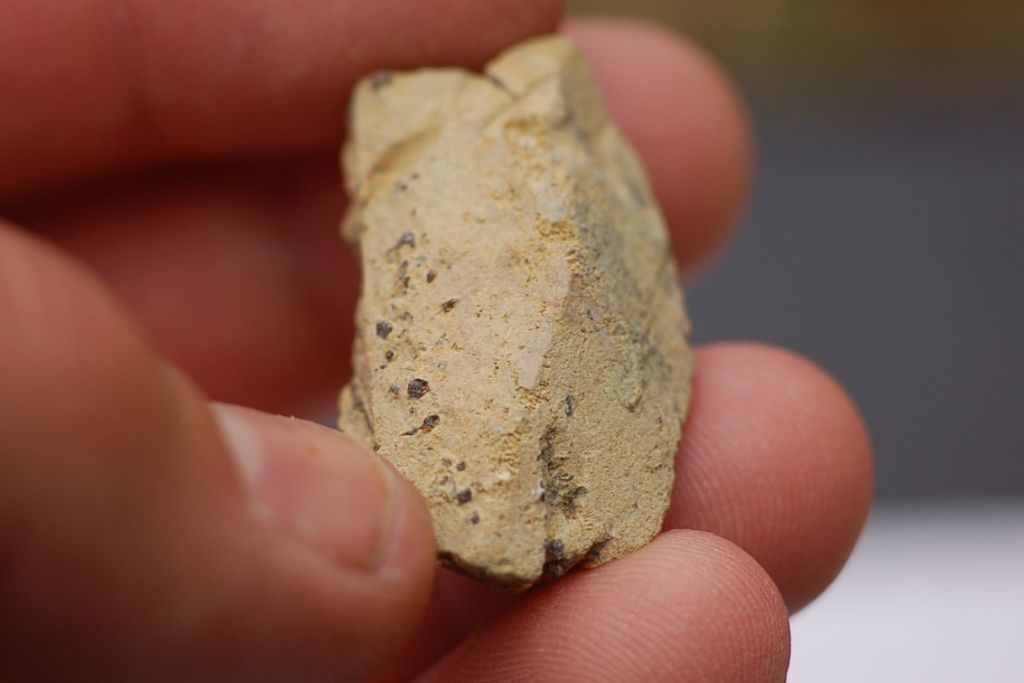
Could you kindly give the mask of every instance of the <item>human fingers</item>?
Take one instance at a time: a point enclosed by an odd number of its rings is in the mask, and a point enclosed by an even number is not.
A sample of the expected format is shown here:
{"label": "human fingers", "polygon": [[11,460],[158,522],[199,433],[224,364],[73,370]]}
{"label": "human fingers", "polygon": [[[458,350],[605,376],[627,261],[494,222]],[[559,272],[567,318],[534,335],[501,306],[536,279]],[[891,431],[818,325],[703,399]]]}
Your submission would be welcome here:
{"label": "human fingers", "polygon": [[490,624],[478,629],[416,681],[421,683],[450,682],[509,683],[523,681],[639,681],[683,683],[690,681],[765,683],[785,680],[789,651],[789,631],[785,605],[770,578],[756,562],[733,545],[702,531],[669,531],[635,553],[595,569],[572,574],[535,593]]}
{"label": "human fingers", "polygon": [[544,0],[512,5],[464,0],[381,0],[374,2],[311,0],[299,4],[282,0],[179,1],[11,0],[0,8],[0,154],[0,199],[55,183],[154,161],[275,155],[339,145],[348,92],[355,79],[377,67],[410,67],[428,64],[478,65],[498,50],[528,36],[554,29],[562,10],[560,1]]}
{"label": "human fingers", "polygon": [[0,227],[0,470],[0,679],[181,680],[359,678],[401,642],[419,616],[433,574],[434,552],[429,517],[417,492],[376,458],[329,429],[235,408],[217,408],[217,422],[193,385],[159,359],[97,281],[57,251],[5,224]]}
{"label": "human fingers", "polygon": [[676,483],[665,527],[708,530],[740,546],[766,568],[793,611],[808,603],[830,584],[840,570],[858,538],[872,502],[873,474],[871,450],[865,427],[854,404],[840,386],[820,368],[791,352],[758,344],[721,343],[698,350],[692,405],[676,467]]}
{"label": "human fingers", "polygon": [[327,158],[254,164],[245,169],[207,168],[160,172],[123,180],[98,193],[85,192],[57,207],[43,206],[15,214],[99,272],[162,352],[191,377],[214,399],[284,413],[320,417],[333,402],[348,373],[358,276],[358,265],[337,230],[343,202],[334,154]]}

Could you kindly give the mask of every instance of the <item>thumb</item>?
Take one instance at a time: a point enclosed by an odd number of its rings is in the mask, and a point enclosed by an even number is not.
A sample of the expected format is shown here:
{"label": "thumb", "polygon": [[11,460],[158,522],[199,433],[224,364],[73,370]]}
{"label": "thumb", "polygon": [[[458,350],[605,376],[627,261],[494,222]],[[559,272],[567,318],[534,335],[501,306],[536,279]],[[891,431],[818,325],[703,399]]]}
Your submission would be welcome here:
{"label": "thumb", "polygon": [[[312,548],[314,564],[327,564],[324,598],[333,598],[334,607],[343,618],[335,625],[349,665],[358,659],[379,660],[382,652],[401,643],[423,610],[433,577],[434,543],[430,518],[419,494],[385,460],[359,447],[339,432],[304,420],[277,416],[238,406],[213,404],[211,408],[238,472],[252,517],[282,537],[284,544],[297,546],[292,552],[304,557]],[[317,572],[311,571],[305,579],[315,585]]]}
{"label": "thumb", "polygon": [[304,420],[277,416],[238,406],[214,404],[210,407],[243,487],[249,520],[270,535],[268,542],[258,554],[268,564],[239,613],[248,620],[257,613],[278,618],[266,605],[267,595],[277,594],[284,600],[305,595],[293,634],[272,637],[284,677],[293,681],[300,671],[321,671],[329,680],[359,678],[375,669],[387,654],[399,647],[418,622],[430,592],[435,564],[432,524],[419,493],[381,458],[359,447],[339,432]]}
{"label": "thumb", "polygon": [[350,680],[364,676],[404,640],[427,600],[434,569],[432,529],[424,504],[412,486],[377,458],[332,429],[234,407],[210,406],[192,384],[160,358],[101,284],[60,252],[0,221],[0,536],[0,680]]}

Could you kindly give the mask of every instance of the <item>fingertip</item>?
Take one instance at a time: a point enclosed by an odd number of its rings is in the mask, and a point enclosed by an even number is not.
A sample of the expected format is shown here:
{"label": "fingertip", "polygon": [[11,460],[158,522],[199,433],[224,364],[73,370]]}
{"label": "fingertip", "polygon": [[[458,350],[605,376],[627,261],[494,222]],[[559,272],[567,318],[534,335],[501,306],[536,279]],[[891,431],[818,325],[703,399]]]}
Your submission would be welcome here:
{"label": "fingertip", "polygon": [[379,456],[363,448],[338,431],[304,420],[277,416],[238,406],[211,404],[211,413],[234,464],[242,493],[237,536],[263,538],[253,553],[255,584],[269,604],[288,603],[292,632],[283,641],[305,638],[311,662],[319,662],[349,676],[366,675],[403,643],[418,621],[428,600],[435,570],[434,545],[431,521],[424,502],[415,489]]}
{"label": "fingertip", "polygon": [[789,657],[788,619],[785,604],[771,580],[752,558],[735,546],[704,532],[673,531],[664,533],[642,549],[595,569],[578,571],[537,592],[495,622],[480,629],[436,665],[423,681],[585,680],[637,680],[650,681],[713,680],[727,683],[783,681]]}
{"label": "fingertip", "polygon": [[210,404],[254,516],[270,522],[319,551],[341,570],[366,571],[400,579],[404,585],[421,587],[433,577],[433,539],[431,521],[422,497],[389,463],[336,430],[309,421],[274,415],[235,405]]}
{"label": "fingertip", "polygon": [[698,349],[693,404],[677,466],[677,486],[666,524],[708,530],[739,544],[770,572],[792,610],[801,608],[825,589],[843,566],[861,531],[872,502],[873,476],[871,449],[865,426],[851,398],[829,374],[813,363],[789,351],[759,344],[721,343]]}
{"label": "fingertip", "polygon": [[781,592],[764,568],[751,556],[737,545],[711,533],[692,530],[669,530],[657,539],[670,548],[664,552],[685,560],[688,568],[688,580],[693,583],[690,592],[703,598],[704,602],[693,608],[707,613],[718,612],[718,620],[710,623],[709,641],[721,644],[725,651],[718,654],[719,666],[736,667],[725,679],[739,681],[785,681],[788,667],[790,648],[789,612]]}
{"label": "fingertip", "polygon": [[662,27],[642,22],[604,19],[579,19],[569,22],[565,31],[576,39],[587,58],[613,114],[648,166],[654,191],[664,211],[673,236],[676,255],[683,268],[691,267],[708,257],[725,242],[737,222],[748,195],[752,164],[752,144],[745,106],[727,76],[703,50],[690,41]]}
{"label": "fingertip", "polygon": [[384,579],[411,592],[415,598],[413,611],[417,612],[426,605],[432,587],[436,566],[436,545],[433,528],[433,522],[425,501],[419,491],[390,464],[384,461],[384,466],[391,470],[394,484],[395,510],[391,525],[391,537],[382,559],[382,574]]}
{"label": "fingertip", "polygon": [[[620,602],[628,594],[630,606],[616,605],[626,615],[644,615],[632,629],[639,635],[659,631],[659,637],[681,643],[688,640],[689,646],[677,645],[674,658],[663,654],[662,670],[652,680],[768,681],[784,681],[790,652],[789,614],[782,594],[765,569],[741,547],[709,532],[677,529],[666,531],[642,549],[589,573],[581,572],[573,580],[590,583],[588,588],[596,593],[588,600],[576,600],[587,604],[599,600],[599,590],[617,597]],[[609,613],[606,619],[593,621],[594,638],[616,641],[615,619]],[[666,651],[655,640],[648,652],[652,658]],[[635,649],[643,655],[644,648],[637,644]]]}

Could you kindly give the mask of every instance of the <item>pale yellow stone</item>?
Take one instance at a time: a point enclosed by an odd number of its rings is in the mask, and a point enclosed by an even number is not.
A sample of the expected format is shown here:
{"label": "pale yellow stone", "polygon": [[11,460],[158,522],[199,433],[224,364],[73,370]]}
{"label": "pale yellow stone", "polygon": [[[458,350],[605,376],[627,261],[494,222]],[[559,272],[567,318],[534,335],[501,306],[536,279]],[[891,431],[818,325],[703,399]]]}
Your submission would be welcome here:
{"label": "pale yellow stone", "polygon": [[343,166],[353,204],[343,230],[362,256],[363,287],[357,315],[353,381],[342,393],[340,427],[390,461],[420,489],[432,512],[441,561],[492,584],[520,588],[562,574],[574,565],[598,565],[644,545],[658,533],[670,499],[674,458],[689,399],[692,359],[687,340],[689,330],[664,223],[637,157],[611,121],[576,48],[565,39],[550,36],[515,47],[491,62],[483,76],[458,69],[426,69],[410,73],[376,74],[357,86]]}

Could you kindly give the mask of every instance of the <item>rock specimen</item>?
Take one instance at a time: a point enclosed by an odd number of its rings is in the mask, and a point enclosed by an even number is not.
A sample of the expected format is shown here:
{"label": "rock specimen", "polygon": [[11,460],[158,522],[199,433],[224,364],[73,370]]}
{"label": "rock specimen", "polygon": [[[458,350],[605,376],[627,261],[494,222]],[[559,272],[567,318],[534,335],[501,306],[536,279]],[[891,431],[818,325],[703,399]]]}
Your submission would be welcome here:
{"label": "rock specimen", "polygon": [[670,498],[674,458],[688,402],[692,361],[686,339],[689,330],[664,224],[636,155],[612,123],[576,48],[563,38],[534,39],[501,55],[480,75],[457,69],[426,69],[411,73],[377,73],[357,85],[343,167],[353,202],[343,232],[361,254],[363,281],[354,351],[354,378],[341,394],[341,429],[391,461],[424,495],[432,512],[441,561],[489,583],[517,589],[562,574],[575,565],[595,566],[646,544],[659,530]]}

